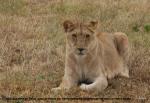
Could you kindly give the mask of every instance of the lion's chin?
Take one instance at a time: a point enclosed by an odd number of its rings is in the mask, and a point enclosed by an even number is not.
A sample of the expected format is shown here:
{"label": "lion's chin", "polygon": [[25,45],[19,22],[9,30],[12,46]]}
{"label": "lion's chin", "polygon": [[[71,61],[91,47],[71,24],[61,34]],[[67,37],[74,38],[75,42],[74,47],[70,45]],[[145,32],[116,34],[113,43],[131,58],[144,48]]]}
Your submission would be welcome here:
{"label": "lion's chin", "polygon": [[80,56],[86,55],[83,53],[78,53],[79,57]]}

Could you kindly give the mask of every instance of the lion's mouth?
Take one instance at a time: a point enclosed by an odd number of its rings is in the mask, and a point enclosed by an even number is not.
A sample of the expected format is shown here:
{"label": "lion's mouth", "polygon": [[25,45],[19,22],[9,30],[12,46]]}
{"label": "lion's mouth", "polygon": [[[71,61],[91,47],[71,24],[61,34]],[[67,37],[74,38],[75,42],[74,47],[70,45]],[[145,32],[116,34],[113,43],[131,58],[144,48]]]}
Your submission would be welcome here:
{"label": "lion's mouth", "polygon": [[79,55],[85,55],[85,54],[81,52],[79,53],[77,54]]}

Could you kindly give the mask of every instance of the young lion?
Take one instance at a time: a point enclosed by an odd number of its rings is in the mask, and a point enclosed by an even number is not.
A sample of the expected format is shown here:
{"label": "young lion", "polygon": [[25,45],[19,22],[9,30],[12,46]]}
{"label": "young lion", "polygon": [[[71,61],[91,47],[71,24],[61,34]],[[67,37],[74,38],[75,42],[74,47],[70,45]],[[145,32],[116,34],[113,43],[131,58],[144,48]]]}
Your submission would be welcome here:
{"label": "young lion", "polygon": [[86,24],[80,22],[76,23],[68,20],[64,22],[63,26],[66,33],[66,54],[65,69],[65,73],[62,82],[59,87],[51,89],[54,91],[62,89],[67,89],[67,90],[75,86],[81,85],[79,87],[83,90],[92,91],[96,91],[100,92],[106,88],[108,84],[107,78],[108,79],[110,79],[117,75],[120,75],[125,77],[129,77],[129,71],[127,67],[126,63],[128,59],[128,55],[129,47],[128,40],[127,36],[123,33],[119,32],[115,33],[109,33],[101,32],[97,33],[96,30],[98,23],[99,22],[91,21],[90,23]]}

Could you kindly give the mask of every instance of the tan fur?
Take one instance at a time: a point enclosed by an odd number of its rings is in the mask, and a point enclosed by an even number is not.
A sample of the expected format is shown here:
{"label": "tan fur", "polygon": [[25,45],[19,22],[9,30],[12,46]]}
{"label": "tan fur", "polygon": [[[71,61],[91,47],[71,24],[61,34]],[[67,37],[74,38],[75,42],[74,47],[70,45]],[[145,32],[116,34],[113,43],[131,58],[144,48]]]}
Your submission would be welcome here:
{"label": "tan fur", "polygon": [[[106,88],[108,84],[107,78],[108,79],[110,79],[116,76],[116,75],[120,75],[125,77],[129,77],[129,71],[126,64],[128,57],[129,47],[128,40],[127,36],[123,33],[120,32],[114,33],[96,32],[96,27],[97,29],[98,22],[91,21],[91,22],[87,24],[79,23],[81,22],[75,23],[74,23],[68,20],[63,23],[66,34],[66,54],[65,73],[62,82],[59,87],[51,89],[55,91],[63,89],[69,89],[73,87],[78,86],[79,81],[81,81],[80,88],[83,90],[91,91],[92,90],[100,92]],[[88,81],[92,82],[89,84],[87,84],[83,81]],[[78,49],[80,48],[84,49],[82,52]]]}

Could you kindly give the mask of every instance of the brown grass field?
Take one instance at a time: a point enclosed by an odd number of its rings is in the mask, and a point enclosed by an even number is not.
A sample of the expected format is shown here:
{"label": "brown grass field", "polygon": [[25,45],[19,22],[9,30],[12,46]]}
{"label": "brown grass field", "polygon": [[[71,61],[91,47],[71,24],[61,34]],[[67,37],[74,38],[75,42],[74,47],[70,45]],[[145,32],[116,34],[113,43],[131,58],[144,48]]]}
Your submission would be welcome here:
{"label": "brown grass field", "polygon": [[[114,98],[118,97],[120,98],[124,97],[139,98],[143,97],[149,99],[139,103],[150,103],[150,0],[0,0],[0,95],[11,97],[80,97],[103,97]],[[90,93],[80,90],[76,88],[69,92],[62,91],[58,93],[54,93],[50,91],[52,87],[58,86],[64,73],[65,47],[65,36],[62,25],[63,21],[67,19],[78,19],[86,21],[92,20],[96,20],[100,21],[100,31],[114,32],[119,31],[124,32],[128,35],[130,42],[132,50],[131,51],[130,59],[128,63],[130,70],[130,77],[129,79],[118,77],[114,78],[110,83],[107,89],[106,89],[101,93]],[[59,101],[61,103],[75,102],[80,103],[84,102],[89,103],[127,103],[125,102],[133,103],[137,103],[137,100],[131,101],[116,100],[92,101]],[[4,101],[0,100],[0,103],[51,103],[57,103],[58,101],[25,101],[21,100],[13,101]]]}

